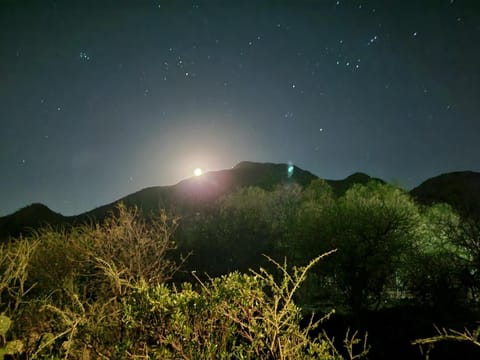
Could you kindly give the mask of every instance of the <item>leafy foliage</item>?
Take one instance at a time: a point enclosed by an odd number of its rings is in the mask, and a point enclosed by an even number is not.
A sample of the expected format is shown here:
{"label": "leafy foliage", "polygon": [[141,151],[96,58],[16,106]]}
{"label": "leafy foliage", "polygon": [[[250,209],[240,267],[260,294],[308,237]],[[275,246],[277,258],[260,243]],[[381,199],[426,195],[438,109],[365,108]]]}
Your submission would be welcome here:
{"label": "leafy foliage", "polygon": [[[309,269],[324,257],[320,255],[306,267],[296,268],[291,276],[286,270],[286,265],[275,264],[283,273],[283,279],[278,283],[272,275],[263,269],[251,275],[241,274],[237,272],[203,282],[199,279],[201,287],[195,290],[190,284],[184,284],[181,290],[171,290],[162,285],[152,288],[139,288],[133,297],[125,305],[125,317],[132,334],[143,334],[141,338],[135,338],[134,343],[141,344],[157,344],[147,350],[158,358],[171,359],[208,359],[212,358],[229,359],[342,359],[329,338],[323,332],[316,338],[310,338],[309,333],[320,325],[321,320],[312,321],[304,328],[300,328],[301,309],[293,303],[293,295],[305,278]],[[345,342],[350,345],[358,339],[354,336]],[[362,351],[366,355],[366,344]]]}
{"label": "leafy foliage", "polygon": [[12,355],[17,354],[23,352],[23,344],[20,340],[6,341],[6,335],[11,326],[11,319],[4,315],[0,315],[0,335],[2,343],[2,347],[0,347],[0,359],[3,360],[5,355]]}
{"label": "leafy foliage", "polygon": [[[367,354],[366,337],[359,338],[357,332],[348,332],[342,348],[322,330],[322,318],[304,316],[314,310],[329,317],[334,309],[355,319],[365,312],[405,305],[431,308],[442,311],[478,307],[480,263],[478,223],[463,220],[447,205],[419,206],[401,189],[377,182],[355,185],[338,196],[325,181],[315,180],[305,188],[290,184],[267,191],[259,188],[244,188],[221,199],[213,207],[202,209],[183,220],[177,233],[178,219],[162,213],[146,218],[139,210],[121,206],[104,222],[77,225],[67,229],[44,228],[25,239],[0,246],[0,333],[2,340],[0,354],[17,354],[30,358],[70,358],[233,359],[353,359]],[[441,329],[438,336],[417,341],[426,345],[443,340],[478,341],[477,333]],[[194,252],[186,263],[180,254]],[[333,248],[336,252],[323,259]],[[322,266],[314,266],[322,259]]]}
{"label": "leafy foliage", "polygon": [[[237,272],[204,281],[197,277],[197,283],[178,286],[168,282],[178,267],[168,255],[175,247],[171,239],[177,220],[167,217],[163,212],[158,219],[145,220],[136,209],[128,210],[122,205],[104,224],[82,225],[63,231],[46,228],[34,234],[32,238],[18,241],[4,246],[1,253],[2,279],[0,291],[3,309],[10,315],[0,315],[1,354],[21,354],[29,358],[47,358],[80,359],[102,358],[201,359],[213,358],[230,359],[339,359],[343,357],[325,333],[318,331],[322,319],[310,321],[307,326],[299,325],[303,318],[302,311],[294,302],[294,295],[306,278],[307,272],[325,256],[319,256],[305,267],[293,267],[290,275],[286,263],[281,265],[270,259],[281,275],[280,281],[263,268],[248,275]],[[345,354],[354,357],[353,348],[361,344],[358,356],[367,354],[366,342],[361,342],[356,333],[345,339]],[[318,336],[311,336],[313,330],[317,330]]]}

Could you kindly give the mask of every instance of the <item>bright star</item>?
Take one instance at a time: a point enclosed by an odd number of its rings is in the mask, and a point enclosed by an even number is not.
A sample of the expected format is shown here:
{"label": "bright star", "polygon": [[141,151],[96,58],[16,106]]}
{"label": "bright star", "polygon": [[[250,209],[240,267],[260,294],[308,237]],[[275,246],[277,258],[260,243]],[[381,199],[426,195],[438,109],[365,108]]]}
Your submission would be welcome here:
{"label": "bright star", "polygon": [[201,168],[196,168],[194,171],[194,175],[197,176],[201,176],[203,172]]}

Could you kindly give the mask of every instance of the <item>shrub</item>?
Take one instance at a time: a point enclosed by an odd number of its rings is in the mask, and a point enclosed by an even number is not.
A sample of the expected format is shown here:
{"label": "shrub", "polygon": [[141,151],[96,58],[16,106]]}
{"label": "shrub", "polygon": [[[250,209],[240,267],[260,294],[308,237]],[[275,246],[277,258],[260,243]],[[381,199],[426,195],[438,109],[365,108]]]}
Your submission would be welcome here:
{"label": "shrub", "polygon": [[[194,289],[191,284],[184,284],[180,290],[167,288],[164,284],[154,287],[138,287],[133,296],[128,298],[124,304],[124,317],[130,333],[134,337],[132,343],[137,344],[137,349],[132,349],[137,355],[146,354],[161,359],[335,359],[343,359],[331,340],[322,332],[315,338],[310,337],[312,331],[318,328],[323,319],[315,321],[311,320],[306,327],[301,328],[302,311],[293,301],[293,296],[306,277],[308,271],[326,255],[321,255],[304,267],[294,267],[293,274],[288,274],[286,263],[282,266],[270,259],[282,273],[281,281],[276,281],[272,274],[262,269],[249,275],[236,272],[203,282],[199,278],[199,289]],[[345,341],[351,358],[355,357],[351,348],[359,342],[355,335]],[[364,342],[361,355],[368,351]]]}
{"label": "shrub", "polygon": [[[3,307],[11,309],[10,313],[14,321],[14,333],[25,340],[26,352],[35,356],[53,355],[74,358],[88,352],[99,354],[105,352],[109,358],[116,353],[109,350],[123,340],[125,334],[122,328],[121,309],[122,298],[129,295],[138,283],[154,286],[169,280],[178,267],[169,257],[169,252],[175,247],[171,238],[177,219],[168,217],[162,212],[158,218],[145,219],[137,209],[127,209],[121,204],[116,210],[103,224],[84,224],[65,229],[43,228],[27,239],[18,241],[0,248],[0,265],[2,269],[0,293]],[[27,294],[29,288],[34,289]]]}
{"label": "shrub", "polygon": [[[247,275],[236,272],[202,282],[197,276],[197,284],[185,284],[178,288],[167,281],[179,267],[167,256],[174,247],[171,236],[176,226],[176,219],[170,219],[163,212],[158,219],[145,220],[136,209],[130,210],[120,205],[115,213],[102,224],[79,225],[68,230],[43,229],[26,239],[0,247],[0,265],[2,272],[0,292],[3,308],[8,316],[0,316],[1,354],[23,353],[26,358],[75,359],[123,359],[127,358],[160,359],[342,359],[341,355],[327,335],[319,329],[322,320],[309,319],[306,326],[301,326],[302,310],[294,302],[294,295],[306,278],[307,272],[327,254],[319,256],[304,267],[292,267],[292,272],[288,273],[286,261],[282,266],[269,258],[281,275],[278,280],[270,273],[263,269]],[[345,339],[346,353],[350,359],[366,354],[368,348],[354,335]],[[352,349],[362,346],[357,356]],[[320,335],[313,337],[313,331]]]}

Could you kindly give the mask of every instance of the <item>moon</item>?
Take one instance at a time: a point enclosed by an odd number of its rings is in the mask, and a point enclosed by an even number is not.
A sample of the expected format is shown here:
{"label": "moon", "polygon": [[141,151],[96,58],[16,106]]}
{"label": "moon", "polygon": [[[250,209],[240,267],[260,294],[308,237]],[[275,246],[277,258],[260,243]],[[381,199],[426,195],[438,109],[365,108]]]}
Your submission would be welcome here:
{"label": "moon", "polygon": [[203,172],[201,168],[196,168],[193,173],[194,173],[194,175],[198,177],[198,176],[202,175]]}

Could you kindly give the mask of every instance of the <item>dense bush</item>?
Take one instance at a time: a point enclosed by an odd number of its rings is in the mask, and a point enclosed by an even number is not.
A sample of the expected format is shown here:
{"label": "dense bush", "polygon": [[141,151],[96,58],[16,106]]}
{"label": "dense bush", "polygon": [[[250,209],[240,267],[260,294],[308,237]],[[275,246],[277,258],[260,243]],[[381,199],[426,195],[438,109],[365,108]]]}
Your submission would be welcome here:
{"label": "dense bush", "polygon": [[[182,220],[181,231],[175,232],[179,219],[162,214],[146,218],[137,210],[120,206],[103,223],[80,224],[67,229],[44,228],[28,237],[0,246],[0,353],[27,358],[112,359],[134,358],[183,359],[298,359],[305,358],[340,359],[365,355],[368,346],[355,335],[346,338],[344,344],[331,340],[322,330],[321,318],[304,316],[313,310],[328,315],[333,308],[339,309],[344,319],[364,328],[366,316],[374,311],[395,314],[395,308],[430,309],[435,314],[467,314],[470,318],[478,314],[480,234],[478,223],[464,221],[446,205],[419,206],[404,191],[389,185],[374,183],[354,186],[339,196],[324,181],[315,181],[305,189],[292,185],[268,191],[255,188],[242,189]],[[418,340],[418,344],[429,345],[443,339],[478,341],[478,332],[441,330],[439,336]],[[393,324],[382,335],[394,338],[397,330]],[[313,267],[330,249],[337,249],[319,265]],[[180,254],[193,253],[186,263]],[[421,320],[430,326],[436,317]],[[459,319],[457,324],[472,326]],[[256,272],[248,271],[263,266]]]}
{"label": "dense bush", "polygon": [[[121,359],[130,358],[173,359],[342,359],[332,341],[318,329],[321,320],[312,320],[305,326],[299,326],[303,318],[301,309],[294,302],[294,295],[310,270],[323,256],[318,257],[305,267],[294,267],[289,274],[286,264],[282,266],[271,260],[281,275],[279,280],[263,269],[249,275],[236,272],[220,277],[178,286],[167,282],[178,268],[168,255],[174,247],[171,238],[177,221],[161,214],[160,218],[146,220],[136,211],[120,206],[115,213],[103,223],[77,226],[67,230],[43,229],[29,237],[0,247],[2,314],[0,318],[0,334],[2,338],[0,353],[29,358],[70,359]],[[360,355],[365,354],[368,348],[354,335],[345,339],[344,353],[352,359],[357,346]],[[310,336],[315,329],[318,336]]]}
{"label": "dense bush", "polygon": [[[320,325],[320,320],[310,323],[305,327],[299,327],[302,316],[301,309],[293,303],[293,295],[305,278],[307,271],[322,258],[318,257],[306,267],[295,268],[293,275],[287,273],[284,266],[276,265],[283,273],[283,279],[278,283],[272,275],[264,270],[248,275],[236,272],[200,283],[200,289],[194,289],[191,284],[184,284],[180,290],[172,290],[162,285],[152,288],[138,288],[134,296],[130,297],[124,305],[126,323],[133,334],[142,334],[133,341],[142,346],[136,350],[140,353],[147,351],[160,359],[273,359],[338,359],[342,358],[330,339],[322,331],[318,337],[311,338],[309,333]],[[346,340],[347,350],[351,351],[359,340],[353,337]],[[359,351],[366,354],[366,345]]]}
{"label": "dense bush", "polygon": [[[290,264],[298,265],[315,256],[334,248],[338,249],[337,253],[312,270],[304,285],[296,294],[295,301],[309,311],[327,312],[334,307],[353,325],[369,328],[368,314],[389,313],[393,319],[407,309],[426,316],[406,328],[396,329],[392,323],[391,330],[380,334],[393,341],[402,341],[403,346],[408,347],[411,340],[429,334],[434,323],[457,327],[470,324],[469,319],[477,317],[480,284],[478,224],[473,221],[465,221],[448,205],[420,206],[404,191],[394,186],[377,182],[354,186],[341,193],[335,193],[325,181],[316,180],[304,189],[287,186],[268,191],[255,188],[242,189],[219,200],[215,207],[197,212],[193,219],[187,219],[177,237],[184,252],[193,251],[193,256],[186,266],[199,272],[220,275],[238,269],[245,270],[260,262],[262,252],[279,260],[287,256]],[[397,331],[403,334],[395,340]]]}

